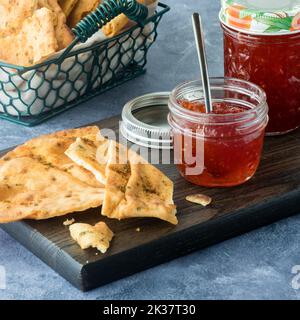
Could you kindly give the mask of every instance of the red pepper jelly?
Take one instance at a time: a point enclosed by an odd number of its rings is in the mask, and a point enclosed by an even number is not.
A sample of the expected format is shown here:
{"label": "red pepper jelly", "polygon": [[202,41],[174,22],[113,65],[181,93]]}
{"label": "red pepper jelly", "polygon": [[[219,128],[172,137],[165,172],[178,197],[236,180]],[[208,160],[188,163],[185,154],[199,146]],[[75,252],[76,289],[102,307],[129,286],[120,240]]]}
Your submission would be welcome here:
{"label": "red pepper jelly", "polygon": [[300,127],[300,0],[285,1],[281,0],[266,0],[262,1],[250,0],[240,0],[234,1],[222,0],[222,8],[220,14],[220,18],[224,34],[224,58],[225,76],[243,79],[259,85],[266,92],[269,109],[269,122],[265,132],[270,135],[284,134]]}
{"label": "red pepper jelly", "polygon": [[[228,103],[222,102],[214,102],[213,105],[213,111],[209,113],[212,114],[230,114],[239,113],[249,109],[250,108],[239,106],[235,106]],[[204,113],[206,112],[206,108],[204,103],[199,101],[178,100],[178,104],[180,104],[185,109],[197,112]]]}
{"label": "red pepper jelly", "polygon": [[205,108],[202,89],[200,81],[194,81],[182,84],[172,91],[169,102],[169,123],[172,129],[174,149],[174,159],[180,173],[186,180],[198,185],[210,187],[225,187],[239,185],[250,179],[254,174],[259,164],[263,145],[265,128],[268,120],[266,98],[263,90],[251,83],[235,79],[211,78],[211,90],[213,102],[213,111],[205,114]]}

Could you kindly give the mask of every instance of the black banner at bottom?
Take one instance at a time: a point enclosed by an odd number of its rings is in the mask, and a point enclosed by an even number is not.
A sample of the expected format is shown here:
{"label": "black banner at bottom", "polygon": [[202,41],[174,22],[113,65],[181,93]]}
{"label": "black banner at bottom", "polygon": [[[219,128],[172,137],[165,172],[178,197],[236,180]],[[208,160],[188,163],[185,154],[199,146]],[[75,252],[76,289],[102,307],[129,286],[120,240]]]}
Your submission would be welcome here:
{"label": "black banner at bottom", "polygon": [[11,317],[18,316],[40,319],[45,316],[55,319],[65,317],[77,319],[81,318],[90,320],[97,319],[182,319],[210,319],[221,314],[222,318],[227,317],[231,319],[241,319],[245,317],[254,317],[259,318],[262,314],[262,309],[266,309],[268,316],[273,313],[278,316],[281,312],[285,316],[294,309],[298,308],[298,304],[288,301],[193,301],[185,301],[181,300],[175,301],[149,301],[144,300],[140,301],[0,301],[0,310],[3,315],[7,314]]}

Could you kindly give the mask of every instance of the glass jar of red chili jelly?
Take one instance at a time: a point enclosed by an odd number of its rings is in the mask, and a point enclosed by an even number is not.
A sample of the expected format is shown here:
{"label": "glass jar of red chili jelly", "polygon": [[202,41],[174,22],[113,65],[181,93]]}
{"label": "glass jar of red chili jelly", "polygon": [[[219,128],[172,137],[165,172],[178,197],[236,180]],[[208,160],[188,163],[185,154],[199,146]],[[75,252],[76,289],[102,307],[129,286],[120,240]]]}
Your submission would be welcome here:
{"label": "glass jar of red chili jelly", "polygon": [[222,6],[220,14],[220,19],[224,34],[224,46],[225,76],[237,78],[253,82],[265,90],[269,107],[269,122],[265,132],[270,135],[283,134],[293,130],[300,126],[300,0],[221,0]]}
{"label": "glass jar of red chili jelly", "polygon": [[263,145],[265,130],[268,120],[268,109],[266,101],[266,96],[263,90],[254,84],[242,80],[227,78],[211,78],[211,89],[213,108],[212,112],[205,113],[203,90],[200,81],[194,81],[181,84],[172,91],[169,101],[169,115],[168,120],[172,130],[174,153],[174,161],[183,177],[194,184],[211,187],[225,187],[239,185],[250,179],[254,174],[259,164]]}

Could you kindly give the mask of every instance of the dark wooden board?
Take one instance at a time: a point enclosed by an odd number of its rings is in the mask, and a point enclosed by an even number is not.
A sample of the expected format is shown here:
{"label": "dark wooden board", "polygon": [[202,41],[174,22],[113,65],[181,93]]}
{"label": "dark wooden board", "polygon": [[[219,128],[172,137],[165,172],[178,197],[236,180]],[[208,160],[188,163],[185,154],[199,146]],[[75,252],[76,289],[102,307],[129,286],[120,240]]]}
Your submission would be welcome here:
{"label": "dark wooden board", "polygon": [[[280,137],[266,138],[265,146],[260,167],[254,178],[242,186],[231,188],[215,188],[211,189],[198,187],[186,182],[178,173],[174,165],[158,165],[174,182],[175,186],[174,200],[178,208],[179,224],[175,227],[165,222],[155,219],[131,219],[122,221],[112,220],[101,216],[99,208],[90,210],[84,213],[75,213],[67,216],[41,221],[25,221],[1,225],[2,228],[79,289],[86,291],[188,253],[294,214],[300,212],[300,131]],[[68,228],[62,225],[64,220],[74,217],[79,222],[95,223],[101,220],[106,222],[116,235],[107,254],[97,254],[95,249],[81,250],[77,244],[70,238]],[[187,202],[184,196],[198,192],[202,192],[213,197],[213,203],[206,208]],[[101,128],[110,128],[117,129],[119,118],[115,117],[96,123]],[[135,231],[139,227],[141,232]]]}

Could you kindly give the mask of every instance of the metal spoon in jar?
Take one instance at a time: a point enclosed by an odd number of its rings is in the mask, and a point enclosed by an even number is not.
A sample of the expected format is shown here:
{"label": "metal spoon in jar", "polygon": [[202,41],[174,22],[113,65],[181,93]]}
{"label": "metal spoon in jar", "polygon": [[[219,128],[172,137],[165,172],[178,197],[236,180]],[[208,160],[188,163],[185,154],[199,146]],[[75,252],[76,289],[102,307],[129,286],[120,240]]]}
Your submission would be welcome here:
{"label": "metal spoon in jar", "polygon": [[204,94],[205,104],[206,113],[208,113],[212,111],[213,110],[212,105],[211,93],[209,79],[207,63],[206,55],[205,50],[205,45],[203,29],[201,19],[199,13],[193,13],[192,18],[194,33],[195,39],[198,55],[201,76]]}

